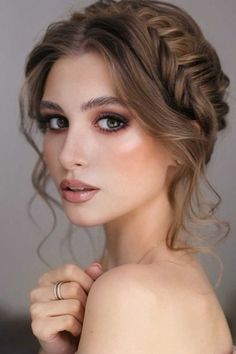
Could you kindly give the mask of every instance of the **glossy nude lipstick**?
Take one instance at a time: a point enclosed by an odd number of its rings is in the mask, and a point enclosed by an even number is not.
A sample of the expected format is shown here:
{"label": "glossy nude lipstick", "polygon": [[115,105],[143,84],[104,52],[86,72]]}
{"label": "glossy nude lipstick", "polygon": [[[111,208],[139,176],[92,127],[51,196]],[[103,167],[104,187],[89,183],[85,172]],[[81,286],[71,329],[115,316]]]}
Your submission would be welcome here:
{"label": "glossy nude lipstick", "polygon": [[98,192],[99,188],[96,187],[88,184],[76,179],[66,179],[61,182],[60,187],[60,191],[63,198],[64,199],[69,202],[74,203],[81,203],[89,200]]}

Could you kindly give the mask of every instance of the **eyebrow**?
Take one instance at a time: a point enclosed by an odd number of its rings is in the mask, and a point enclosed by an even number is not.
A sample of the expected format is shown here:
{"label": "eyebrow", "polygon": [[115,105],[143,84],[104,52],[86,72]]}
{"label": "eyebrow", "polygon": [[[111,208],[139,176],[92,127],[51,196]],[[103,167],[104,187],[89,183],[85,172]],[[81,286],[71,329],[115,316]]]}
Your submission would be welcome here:
{"label": "eyebrow", "polygon": [[[127,107],[122,100],[117,97],[109,96],[103,96],[99,97],[93,98],[86,102],[82,103],[81,107],[80,108],[82,112],[97,107],[110,104],[118,104],[124,107]],[[56,110],[64,114],[63,110],[60,105],[57,104],[57,103],[45,100],[42,100],[40,104],[40,109],[49,109]]]}

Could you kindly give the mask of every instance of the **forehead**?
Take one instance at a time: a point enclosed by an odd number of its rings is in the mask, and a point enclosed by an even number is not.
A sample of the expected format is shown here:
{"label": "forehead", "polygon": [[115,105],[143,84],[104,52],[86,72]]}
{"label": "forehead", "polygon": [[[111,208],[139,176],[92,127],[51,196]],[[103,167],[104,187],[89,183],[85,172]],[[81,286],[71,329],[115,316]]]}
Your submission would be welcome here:
{"label": "forehead", "polygon": [[[114,84],[108,65],[101,55],[97,53],[84,53],[80,55],[67,56],[59,59],[54,63],[49,73],[45,84],[43,96],[40,104],[40,108],[57,109],[56,106],[67,104],[77,108],[80,103],[80,110],[83,111],[99,106],[111,104],[121,106],[124,108],[130,108],[127,101],[116,95]],[[59,105],[56,104],[57,101]]]}
{"label": "forehead", "polygon": [[53,65],[49,73],[46,81],[45,90],[46,91],[53,88],[58,85],[69,86],[72,90],[75,86],[77,90],[84,90],[87,86],[92,86],[101,90],[110,90],[111,94],[113,90],[113,83],[108,66],[102,56],[97,53],[85,53],[77,55],[63,57],[57,60]]}

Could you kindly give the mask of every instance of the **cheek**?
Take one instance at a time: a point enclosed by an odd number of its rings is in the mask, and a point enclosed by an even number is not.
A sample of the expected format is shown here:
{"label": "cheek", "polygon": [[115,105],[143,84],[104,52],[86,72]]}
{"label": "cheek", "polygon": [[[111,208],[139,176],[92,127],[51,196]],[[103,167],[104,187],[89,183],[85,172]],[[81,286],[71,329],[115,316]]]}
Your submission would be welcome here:
{"label": "cheek", "polygon": [[147,136],[142,133],[135,131],[131,131],[127,134],[123,135],[121,139],[112,146],[110,145],[105,154],[106,158],[106,165],[108,181],[117,187],[113,190],[122,190],[122,195],[124,194],[128,195],[132,192],[138,191],[139,195],[141,189],[148,190],[149,186],[152,188],[158,185],[164,183],[167,169],[167,161],[164,149],[157,142],[154,138]]}
{"label": "cheek", "polygon": [[52,160],[52,156],[56,155],[55,154],[54,149],[54,145],[53,147],[52,141],[48,135],[47,133],[44,137],[43,142],[43,153],[45,160],[46,163],[48,168],[49,168],[50,162]]}
{"label": "cheek", "polygon": [[60,139],[51,136],[50,134],[46,133],[43,140],[43,153],[46,165],[49,172],[52,178],[55,180],[57,175],[58,165],[58,155],[61,148],[61,146]]}

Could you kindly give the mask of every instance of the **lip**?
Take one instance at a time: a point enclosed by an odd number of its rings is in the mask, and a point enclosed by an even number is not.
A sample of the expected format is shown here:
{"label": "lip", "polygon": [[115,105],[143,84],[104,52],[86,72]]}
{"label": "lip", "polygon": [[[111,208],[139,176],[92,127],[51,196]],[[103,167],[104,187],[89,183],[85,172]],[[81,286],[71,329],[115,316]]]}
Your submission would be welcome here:
{"label": "lip", "polygon": [[80,180],[76,179],[65,179],[61,182],[60,187],[61,188],[59,189],[64,190],[68,188],[83,188],[97,190],[98,188],[92,185],[86,183]]}
{"label": "lip", "polygon": [[[80,180],[74,179],[64,179],[60,184],[60,191],[63,198],[64,199],[69,202],[76,203],[81,203],[90,200],[98,191],[100,189],[92,185],[86,183]],[[89,189],[91,190],[81,191],[73,191],[68,188],[82,188]]]}

